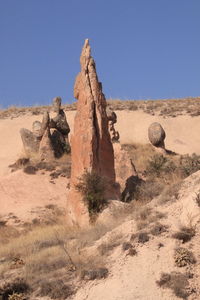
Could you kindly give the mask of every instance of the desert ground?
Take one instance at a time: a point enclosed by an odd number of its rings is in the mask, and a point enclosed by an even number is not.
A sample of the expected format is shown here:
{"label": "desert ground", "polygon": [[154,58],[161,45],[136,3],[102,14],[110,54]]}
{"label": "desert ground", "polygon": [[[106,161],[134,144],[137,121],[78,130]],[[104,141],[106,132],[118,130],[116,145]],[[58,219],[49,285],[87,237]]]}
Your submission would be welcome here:
{"label": "desert ground", "polygon": [[[181,176],[178,168],[168,171],[163,169],[146,178],[151,183],[143,189],[147,192],[140,191],[139,198],[128,203],[113,201],[101,214],[94,225],[87,229],[71,228],[66,213],[66,199],[70,183],[69,176],[65,168],[70,162],[70,157],[66,155],[54,164],[53,168],[39,168],[31,174],[22,167],[18,168],[13,167],[14,162],[25,156],[19,132],[20,128],[31,129],[33,121],[42,119],[43,111],[50,108],[41,107],[24,109],[14,108],[0,111],[0,137],[1,141],[0,158],[0,299],[21,300],[25,299],[40,300],[56,299],[91,300],[134,300],[176,300],[181,299],[196,300],[200,299],[200,244],[199,240],[200,228],[200,203],[199,199],[200,185],[200,137],[199,133],[200,117],[200,98],[194,99],[147,101],[107,101],[117,114],[116,130],[120,132],[120,143],[129,152],[139,172],[144,173],[148,161],[155,155],[159,155],[150,145],[148,138],[148,127],[153,122],[160,122],[166,133],[165,147],[175,155],[167,157],[167,163],[176,163],[181,156],[196,154],[186,171],[187,175]],[[76,109],[74,105],[64,107],[68,122],[72,133]],[[11,283],[21,279],[21,288],[13,287]],[[181,248],[186,249],[184,254],[177,258],[177,250]],[[151,190],[163,186],[162,190],[157,193]],[[16,294],[16,298],[11,298],[11,293]]]}

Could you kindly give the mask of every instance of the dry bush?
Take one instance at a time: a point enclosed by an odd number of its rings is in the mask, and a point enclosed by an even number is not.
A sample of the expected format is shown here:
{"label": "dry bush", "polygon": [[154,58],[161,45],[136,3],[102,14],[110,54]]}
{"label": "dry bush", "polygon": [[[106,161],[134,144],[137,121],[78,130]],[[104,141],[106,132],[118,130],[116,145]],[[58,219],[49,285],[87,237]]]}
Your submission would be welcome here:
{"label": "dry bush", "polygon": [[159,223],[158,223],[154,224],[154,225],[150,231],[151,234],[155,236],[157,236],[167,231],[167,226]]}
{"label": "dry bush", "polygon": [[141,244],[148,242],[149,240],[149,236],[147,232],[140,232],[136,235],[136,239],[138,243],[143,243]]}
{"label": "dry bush", "polygon": [[180,240],[184,243],[185,243],[191,240],[195,235],[195,229],[194,227],[190,227],[182,226],[179,231],[178,231],[171,236],[174,238]]}
{"label": "dry bush", "polygon": [[174,259],[176,266],[181,267],[188,266],[186,265],[194,264],[196,261],[194,256],[193,253],[185,248],[180,247],[176,249],[175,250],[174,255]]}
{"label": "dry bush", "polygon": [[25,173],[30,174],[36,174],[37,170],[38,170],[35,166],[29,165],[30,166],[26,166],[23,170]]}
{"label": "dry bush", "polygon": [[12,293],[14,294],[10,295],[8,299],[11,300],[27,300],[27,297],[21,293]]}
{"label": "dry bush", "polygon": [[86,280],[92,280],[106,278],[108,275],[108,269],[106,268],[98,268],[96,269],[82,270],[80,276],[81,279]]}
{"label": "dry bush", "polygon": [[[14,281],[6,282],[1,286],[0,287],[0,298],[3,300],[8,300],[13,298],[11,296],[14,294],[23,294],[27,292],[30,288],[28,284],[24,279],[20,278],[16,279]],[[23,299],[21,297],[21,299],[19,298],[21,300]]]}
{"label": "dry bush", "polygon": [[187,299],[189,295],[187,288],[189,285],[188,276],[184,274],[176,272],[172,272],[171,274],[167,273],[162,273],[160,279],[156,282],[158,286],[163,288],[167,288],[171,289],[176,296],[183,299]]}
{"label": "dry bush", "polygon": [[196,199],[195,199],[198,206],[199,208],[200,206],[200,192],[196,193]]}

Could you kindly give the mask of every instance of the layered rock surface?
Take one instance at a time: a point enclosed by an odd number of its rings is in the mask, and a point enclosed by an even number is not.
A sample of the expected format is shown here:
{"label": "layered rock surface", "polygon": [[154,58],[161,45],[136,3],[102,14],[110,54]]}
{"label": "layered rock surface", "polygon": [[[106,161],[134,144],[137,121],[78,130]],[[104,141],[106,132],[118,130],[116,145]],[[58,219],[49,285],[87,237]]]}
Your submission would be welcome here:
{"label": "layered rock surface", "polygon": [[76,79],[74,89],[74,97],[78,100],[77,107],[77,111],[74,123],[74,132],[71,138],[72,164],[71,189],[68,198],[68,207],[70,210],[73,218],[81,222],[81,216],[84,215],[83,219],[87,219],[87,209],[83,206],[82,197],[75,189],[80,177],[86,170],[90,172],[95,172],[107,179],[108,183],[108,188],[106,192],[106,197],[111,198],[116,198],[114,159],[114,153],[108,129],[108,119],[106,113],[106,100],[102,90],[102,86],[98,79],[94,60],[91,56],[91,51],[89,41],[85,40],[80,59],[81,70]]}

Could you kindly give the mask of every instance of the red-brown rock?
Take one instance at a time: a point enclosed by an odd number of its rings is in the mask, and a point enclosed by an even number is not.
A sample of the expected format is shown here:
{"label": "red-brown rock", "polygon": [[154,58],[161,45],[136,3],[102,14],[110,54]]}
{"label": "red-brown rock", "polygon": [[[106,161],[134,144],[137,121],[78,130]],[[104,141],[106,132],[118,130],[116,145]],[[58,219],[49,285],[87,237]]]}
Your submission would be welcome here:
{"label": "red-brown rock", "polygon": [[85,40],[80,59],[81,70],[76,79],[74,89],[74,96],[78,99],[77,108],[74,125],[74,132],[71,138],[72,166],[71,181],[71,189],[68,198],[68,208],[71,213],[74,220],[80,224],[87,222],[88,218],[87,210],[82,201],[82,196],[76,191],[75,187],[78,182],[78,179],[86,170],[90,172],[95,172],[106,178],[109,182],[106,196],[110,199],[116,198],[118,195],[116,191],[115,182],[114,153],[108,129],[108,121],[106,113],[106,100],[102,90],[102,86],[98,79],[95,66],[95,62],[91,56],[91,51],[89,41]]}

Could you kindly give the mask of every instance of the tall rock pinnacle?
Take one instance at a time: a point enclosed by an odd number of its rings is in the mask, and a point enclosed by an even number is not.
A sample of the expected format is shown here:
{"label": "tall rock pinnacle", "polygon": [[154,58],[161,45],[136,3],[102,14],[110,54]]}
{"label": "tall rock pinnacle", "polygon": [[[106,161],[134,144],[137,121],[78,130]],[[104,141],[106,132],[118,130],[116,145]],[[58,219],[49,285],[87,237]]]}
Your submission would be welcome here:
{"label": "tall rock pinnacle", "polygon": [[75,189],[78,179],[86,170],[90,172],[95,172],[107,179],[109,183],[106,193],[108,199],[116,198],[117,196],[114,185],[115,181],[114,156],[113,148],[108,129],[108,121],[106,113],[106,100],[102,90],[102,86],[98,79],[94,60],[91,56],[91,50],[88,39],[86,38],[80,58],[81,70],[76,79],[74,89],[74,97],[78,100],[77,107],[77,111],[74,123],[74,132],[71,138],[72,164],[71,183],[70,192],[68,196],[68,205],[71,209],[71,213],[75,219],[79,219],[86,209],[83,204],[82,197]]}

